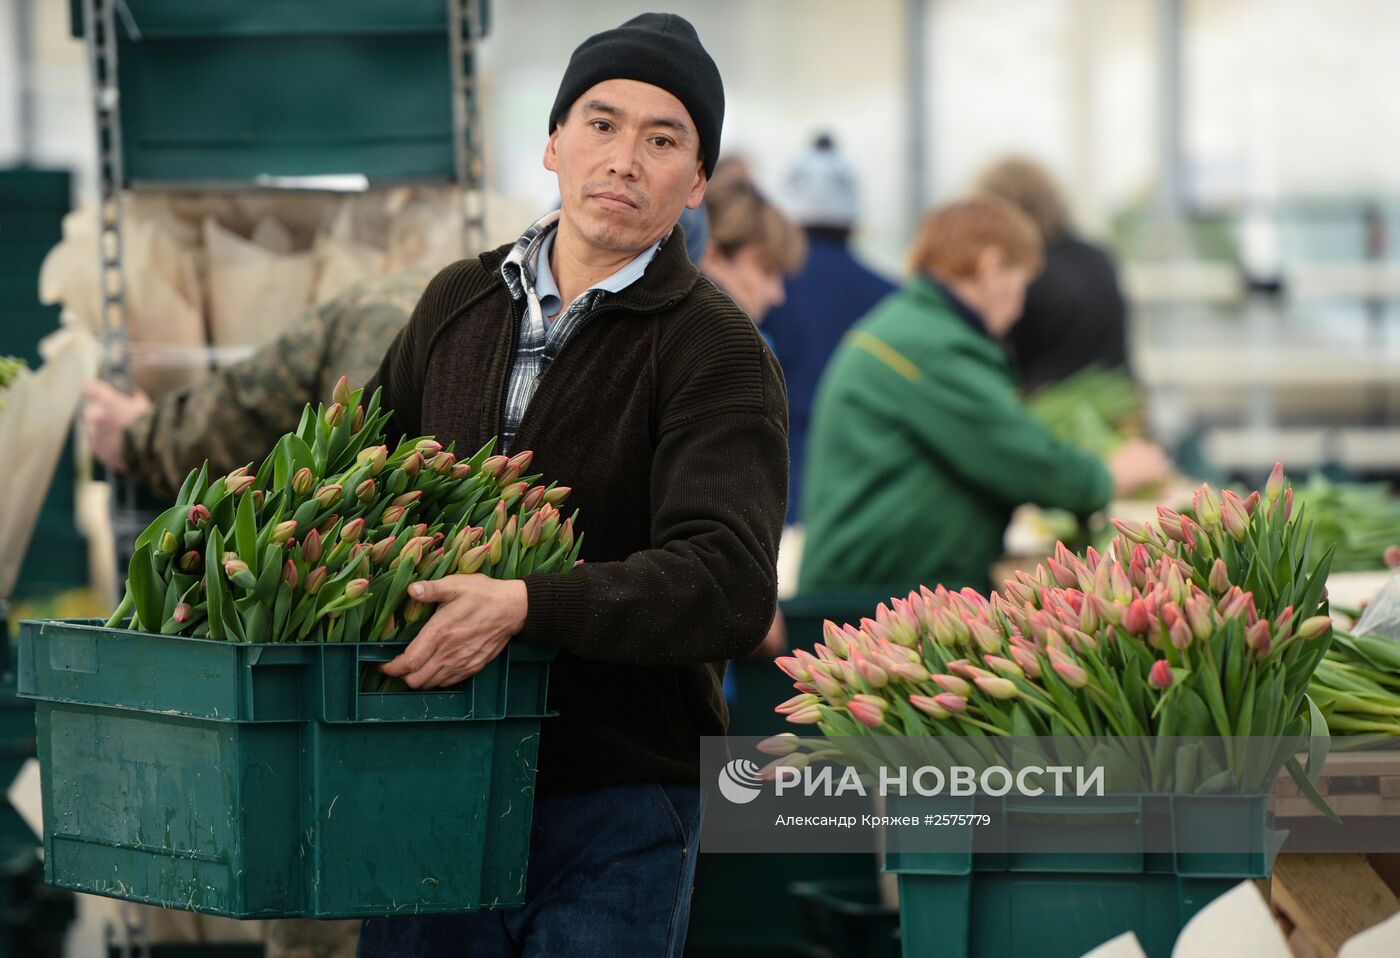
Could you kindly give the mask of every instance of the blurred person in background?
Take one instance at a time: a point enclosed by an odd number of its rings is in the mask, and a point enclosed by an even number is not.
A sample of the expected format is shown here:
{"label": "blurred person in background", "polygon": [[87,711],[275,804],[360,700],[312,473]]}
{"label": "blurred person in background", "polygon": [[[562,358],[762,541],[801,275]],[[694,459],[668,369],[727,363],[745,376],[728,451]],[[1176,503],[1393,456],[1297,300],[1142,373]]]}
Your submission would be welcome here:
{"label": "blurred person in background", "polygon": [[841,153],[830,136],[823,133],[795,163],[787,179],[786,206],[804,229],[808,250],[806,264],[785,283],[785,301],[770,312],[763,324],[784,374],[789,396],[790,475],[788,525],[798,523],[801,485],[812,406],[819,376],[845,333],[884,297],[895,291],[896,286],[861,263],[850,250],[851,235],[859,217],[859,197],[855,169]]}
{"label": "blurred person in background", "polygon": [[1032,159],[1011,156],[992,165],[977,178],[976,191],[1013,203],[1033,221],[1041,236],[1044,250],[1044,267],[1027,289],[1022,317],[1005,337],[1021,386],[1028,391],[1060,381],[1088,367],[1113,368],[1127,365],[1126,338],[1127,306],[1118,282],[1114,261],[1105,250],[1079,237],[1074,230],[1063,195],[1048,171]]}
{"label": "blurred person in background", "polygon": [[1031,219],[1009,203],[986,196],[942,206],[925,217],[912,251],[913,280],[859,322],[834,355],[818,387],[808,453],[803,509],[807,532],[799,582],[802,594],[901,594],[920,584],[988,589],[991,565],[999,558],[1012,510],[1026,502],[1088,514],[1105,507],[1111,496],[1162,479],[1167,465],[1160,448],[1140,441],[1128,442],[1105,463],[1053,437],[1021,403],[1009,359],[998,340],[1011,330],[1020,316],[1024,293],[1042,263],[1040,235]]}
{"label": "blurred person in background", "polygon": [[[711,182],[704,201],[710,220],[710,244],[700,263],[700,271],[748,315],[771,348],[773,344],[761,327],[771,308],[784,302],[783,277],[799,271],[806,256],[806,243],[801,231],[789,220],[745,177],[731,176],[718,183]],[[788,648],[782,612],[778,610],[762,645],[753,654],[754,658],[772,658],[784,653]],[[726,675],[726,694],[733,693],[732,676]]]}
{"label": "blurred person in background", "polygon": [[730,297],[756,325],[762,325],[770,310],[784,302],[784,277],[800,270],[807,254],[806,242],[800,230],[786,217],[747,179],[734,178],[710,186],[705,203],[710,219],[710,244],[700,263],[700,272]]}
{"label": "blurred person in background", "polygon": [[83,423],[93,455],[112,471],[131,475],[156,495],[173,501],[188,473],[207,461],[212,476],[263,460],[283,435],[296,429],[305,405],[326,401],[339,377],[345,374],[355,387],[367,382],[408,318],[431,277],[427,271],[406,271],[358,282],[326,304],[308,310],[279,336],[245,359],[221,368],[199,383],[152,400],[143,393],[126,394],[97,379],[84,385]]}
{"label": "blurred person in background", "polygon": [[[326,401],[338,377],[346,375],[354,389],[368,381],[399,331],[404,327],[432,274],[415,270],[360,281],[326,304],[311,308],[275,339],[246,359],[224,366],[199,383],[152,400],[142,392],[126,394],[97,379],[85,385],[83,420],[93,455],[112,471],[130,475],[158,497],[174,500],[187,474],[208,460],[211,475],[225,474],[250,462],[260,463],[283,435],[296,429],[304,406]],[[708,245],[708,218],[703,206],[682,212],[680,222],[690,260],[697,266]]]}

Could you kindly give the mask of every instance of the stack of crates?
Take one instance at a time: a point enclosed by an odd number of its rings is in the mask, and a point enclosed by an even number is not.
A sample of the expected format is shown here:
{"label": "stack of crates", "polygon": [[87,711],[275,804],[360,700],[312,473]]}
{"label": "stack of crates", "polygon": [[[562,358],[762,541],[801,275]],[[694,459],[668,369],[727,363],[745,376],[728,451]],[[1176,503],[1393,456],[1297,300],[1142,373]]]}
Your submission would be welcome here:
{"label": "stack of crates", "polygon": [[[71,206],[71,175],[65,171],[19,168],[0,170],[0,355],[13,355],[25,359],[33,369],[39,367],[38,341],[59,328],[59,308],[40,304],[38,297],[39,272],[44,258],[62,237],[62,221]],[[88,580],[86,541],[77,531],[75,520],[75,475],[71,441],[67,443],[58,463],[31,540],[44,543],[44,548],[29,549],[14,590],[14,598],[41,596],[80,586]]]}

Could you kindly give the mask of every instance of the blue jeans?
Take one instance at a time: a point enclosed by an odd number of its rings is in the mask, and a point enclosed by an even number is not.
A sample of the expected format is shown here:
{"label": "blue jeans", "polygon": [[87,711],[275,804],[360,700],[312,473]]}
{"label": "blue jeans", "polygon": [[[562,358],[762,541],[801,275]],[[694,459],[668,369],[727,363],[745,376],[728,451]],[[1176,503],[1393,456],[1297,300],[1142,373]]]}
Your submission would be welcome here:
{"label": "blue jeans", "polygon": [[650,783],[615,786],[541,796],[536,800],[524,908],[444,916],[399,917],[363,921],[356,958],[680,958],[687,929],[702,809],[699,785]]}

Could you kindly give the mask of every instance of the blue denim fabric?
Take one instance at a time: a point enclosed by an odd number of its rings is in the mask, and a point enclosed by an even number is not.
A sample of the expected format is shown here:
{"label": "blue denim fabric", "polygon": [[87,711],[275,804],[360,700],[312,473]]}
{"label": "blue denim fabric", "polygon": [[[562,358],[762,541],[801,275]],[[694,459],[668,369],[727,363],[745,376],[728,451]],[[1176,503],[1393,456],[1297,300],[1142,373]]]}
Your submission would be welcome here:
{"label": "blue denim fabric", "polygon": [[528,870],[526,904],[522,909],[459,915],[369,919],[363,923],[356,958],[674,958],[682,955],[687,927],[702,809],[698,785],[649,783],[616,786],[542,796],[537,799]]}

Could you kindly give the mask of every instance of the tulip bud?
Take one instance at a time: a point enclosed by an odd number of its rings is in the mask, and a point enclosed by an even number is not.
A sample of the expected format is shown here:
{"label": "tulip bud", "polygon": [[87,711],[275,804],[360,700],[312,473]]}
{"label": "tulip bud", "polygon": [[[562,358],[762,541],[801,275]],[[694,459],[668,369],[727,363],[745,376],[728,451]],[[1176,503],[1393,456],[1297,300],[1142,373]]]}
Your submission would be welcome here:
{"label": "tulip bud", "polygon": [[244,465],[236,468],[226,475],[226,479],[230,480],[245,477],[250,475],[250,469],[248,465]]}
{"label": "tulip bud", "polygon": [[365,413],[363,406],[356,405],[353,416],[352,423],[352,433],[358,433],[363,428]]}
{"label": "tulip bud", "polygon": [[1146,633],[1149,627],[1149,611],[1143,599],[1133,599],[1123,615],[1122,623],[1124,628],[1131,634],[1142,635]]}
{"label": "tulip bud", "polygon": [[349,404],[351,397],[351,392],[348,377],[343,374],[337,381],[333,389],[331,397],[333,403],[337,403],[343,406]]}
{"label": "tulip bud", "polygon": [[317,594],[328,576],[328,569],[324,566],[318,566],[311,571],[307,576],[304,583],[305,592],[310,595]]}
{"label": "tulip bud", "polygon": [[481,471],[485,474],[494,478],[498,478],[504,471],[508,461],[508,457],[501,455],[493,455],[485,460],[481,467]]}
{"label": "tulip bud", "polygon": [[208,508],[201,504],[197,504],[190,507],[187,517],[187,521],[190,526],[197,529],[201,527],[210,520],[211,514]]}
{"label": "tulip bud", "polygon": [[329,508],[339,501],[343,493],[343,486],[338,483],[334,483],[321,486],[314,495],[315,500],[321,508]]}
{"label": "tulip bud", "polygon": [[544,496],[545,501],[552,505],[557,506],[563,503],[572,492],[572,487],[566,486],[556,486],[545,491]]}
{"label": "tulip bud", "polygon": [[456,464],[456,459],[455,455],[449,452],[443,451],[435,455],[427,464],[428,468],[437,475],[442,476],[449,475]]}
{"label": "tulip bud", "polygon": [[1208,598],[1202,593],[1197,593],[1188,598],[1185,608],[1186,619],[1193,636],[1198,640],[1204,641],[1211,635],[1214,629],[1214,625],[1211,614],[1212,607]]}
{"label": "tulip bud", "polygon": [[820,701],[816,695],[809,693],[802,693],[787,700],[775,707],[774,711],[781,714],[788,713],[811,706],[819,704]]}
{"label": "tulip bud", "polygon": [[795,724],[815,724],[821,721],[821,712],[815,705],[795,711],[791,712],[786,715],[786,721]]}
{"label": "tulip bud", "polygon": [[314,482],[314,477],[309,467],[301,467],[295,472],[291,481],[291,488],[294,494],[298,496],[304,496],[310,491]]}
{"label": "tulip bud", "polygon": [[801,748],[802,742],[794,733],[782,733],[762,740],[756,747],[759,751],[769,755],[780,757],[796,752]]}
{"label": "tulip bud", "polygon": [[521,546],[530,547],[537,545],[540,539],[542,524],[541,513],[536,512],[526,521],[520,532]]}
{"label": "tulip bud", "polygon": [[1285,481],[1283,464],[1281,460],[1276,462],[1269,476],[1265,486],[1265,496],[1272,505],[1279,502],[1283,494]]}
{"label": "tulip bud", "polygon": [[1222,595],[1231,589],[1228,571],[1222,559],[1217,558],[1212,566],[1208,580],[1208,584],[1212,591],[1218,595]]}
{"label": "tulip bud", "polygon": [[300,581],[300,577],[296,563],[293,559],[287,558],[284,562],[281,577],[281,581],[294,590],[298,587]]}
{"label": "tulip bud", "polygon": [[172,556],[180,547],[180,542],[174,534],[168,530],[164,530],[158,541],[156,552],[160,555],[165,556]]}
{"label": "tulip bud", "polygon": [[980,620],[969,617],[963,620],[969,633],[980,650],[984,652],[996,652],[1001,650],[1004,644],[1001,636]]}
{"label": "tulip bud", "polygon": [[414,490],[400,495],[391,501],[391,506],[398,507],[405,510],[411,505],[419,501],[422,497],[422,491],[418,490]]}
{"label": "tulip bud", "polygon": [[396,542],[397,536],[387,536],[372,544],[369,550],[369,558],[371,563],[375,565],[381,565],[386,561]]}
{"label": "tulip bud", "polygon": [[1078,664],[1066,659],[1052,661],[1052,668],[1061,679],[1072,688],[1084,688],[1088,683],[1088,676],[1086,670]]}
{"label": "tulip bud", "polygon": [[1132,600],[1132,587],[1127,575],[1123,568],[1115,562],[1110,570],[1111,597],[1114,602],[1123,606]]}
{"label": "tulip bud", "polygon": [[527,513],[538,509],[543,503],[546,490],[544,486],[532,486],[527,492],[521,500],[520,510]]}
{"label": "tulip bud", "polygon": [[1013,644],[1010,649],[1010,655],[1025,675],[1033,679],[1039,677],[1041,671],[1039,663],[1033,651]]}
{"label": "tulip bud", "polygon": [[1024,671],[1017,663],[997,655],[983,655],[983,662],[995,672],[1007,678],[1024,677]]}
{"label": "tulip bud", "polygon": [[340,542],[353,543],[358,542],[363,535],[365,530],[365,519],[357,517],[344,525],[341,529],[339,536]]}
{"label": "tulip bud", "polygon": [[414,448],[419,453],[426,459],[430,459],[443,450],[442,443],[430,438],[419,440]]}
{"label": "tulip bud", "polygon": [[321,557],[323,548],[321,533],[316,529],[311,529],[301,542],[301,555],[309,563],[314,565]]}
{"label": "tulip bud", "polygon": [[1158,523],[1164,534],[1170,539],[1184,542],[1185,538],[1182,527],[1182,516],[1177,512],[1165,506],[1159,505],[1157,509]]}
{"label": "tulip bud", "polygon": [[421,453],[415,451],[408,456],[400,468],[402,472],[411,478],[417,476],[421,471],[426,463]]}
{"label": "tulip bud", "polygon": [[248,491],[253,485],[256,480],[254,476],[246,475],[225,479],[225,488],[228,493],[235,496],[241,495]]}
{"label": "tulip bud", "polygon": [[500,562],[503,556],[504,542],[501,531],[499,529],[493,532],[487,544],[489,561],[494,565]]}
{"label": "tulip bud", "polygon": [[1231,490],[1226,490],[1223,494],[1222,520],[1227,533],[1238,542],[1243,542],[1247,535],[1249,519],[1243,500]]}
{"label": "tulip bud", "polygon": [[343,404],[336,402],[326,409],[324,415],[324,420],[327,425],[331,427],[338,427],[344,422],[345,408]]}
{"label": "tulip bud", "polygon": [[1015,684],[1008,679],[996,677],[986,677],[980,676],[973,680],[977,688],[985,694],[995,699],[1002,700],[1008,700],[1016,698],[1018,694]]}
{"label": "tulip bud", "polygon": [[1202,526],[1209,531],[1214,531],[1221,527],[1222,518],[1221,507],[1208,483],[1204,483],[1193,495],[1193,507]]}
{"label": "tulip bud", "polygon": [[1168,627],[1169,638],[1173,646],[1180,651],[1189,647],[1193,638],[1192,630],[1184,617],[1178,617],[1174,623]]}
{"label": "tulip bud", "polygon": [[1265,620],[1258,620],[1247,627],[1245,631],[1245,637],[1247,645],[1259,658],[1263,658],[1269,654],[1272,646],[1272,638],[1269,623]]}
{"label": "tulip bud", "polygon": [[253,589],[256,585],[256,577],[252,574],[248,565],[243,560],[234,558],[226,560],[223,567],[226,575],[234,584],[246,589]]}
{"label": "tulip bud", "polygon": [[1155,661],[1149,671],[1148,680],[1149,684],[1156,689],[1163,690],[1169,689],[1174,681],[1174,676],[1170,665],[1165,659]]}
{"label": "tulip bud", "polygon": [[861,724],[876,729],[884,723],[885,715],[884,709],[875,705],[871,702],[853,699],[846,707],[852,718]]}
{"label": "tulip bud", "polygon": [[952,714],[949,710],[944,708],[932,697],[915,694],[910,694],[908,698],[909,703],[917,710],[937,720],[947,720]]}
{"label": "tulip bud", "polygon": [[1112,524],[1132,543],[1145,544],[1151,541],[1146,526],[1140,523],[1119,519],[1112,519]]}
{"label": "tulip bud", "polygon": [[458,560],[457,570],[458,574],[472,574],[478,571],[487,559],[490,549],[489,545],[483,544],[470,548],[463,552]]}
{"label": "tulip bud", "polygon": [[403,617],[405,622],[410,623],[414,623],[420,620],[426,611],[426,606],[417,600],[410,599],[403,607]]}
{"label": "tulip bud", "polygon": [[875,690],[885,687],[889,681],[888,675],[884,669],[868,659],[855,659],[853,663],[862,679]]}
{"label": "tulip bud", "polygon": [[350,599],[356,599],[364,595],[368,590],[370,584],[368,578],[358,578],[350,580],[346,585],[344,593],[345,598]]}
{"label": "tulip bud", "polygon": [[501,491],[501,500],[508,505],[513,504],[515,500],[524,494],[528,487],[527,483],[523,481],[519,481],[503,487]]}
{"label": "tulip bud", "polygon": [[184,624],[193,616],[193,610],[192,606],[184,602],[179,602],[172,611],[171,618],[178,624]]}
{"label": "tulip bud", "polygon": [[195,550],[191,550],[184,553],[179,559],[178,564],[181,571],[189,574],[193,574],[199,571],[203,564],[203,557],[199,551]]}
{"label": "tulip bud", "polygon": [[285,544],[295,533],[298,523],[294,520],[286,520],[275,525],[270,532],[269,539],[270,543],[280,545]]}
{"label": "tulip bud", "polygon": [[809,682],[811,677],[807,669],[795,656],[781,656],[774,659],[774,663],[786,674],[796,682]]}
{"label": "tulip bud", "polygon": [[1261,500],[1260,494],[1257,490],[1252,492],[1242,501],[1247,515],[1252,518]]}
{"label": "tulip bud", "polygon": [[1310,640],[1319,639],[1330,632],[1332,625],[1330,617],[1325,615],[1321,615],[1308,618],[1300,623],[1297,629],[1297,636],[1304,640]]}

